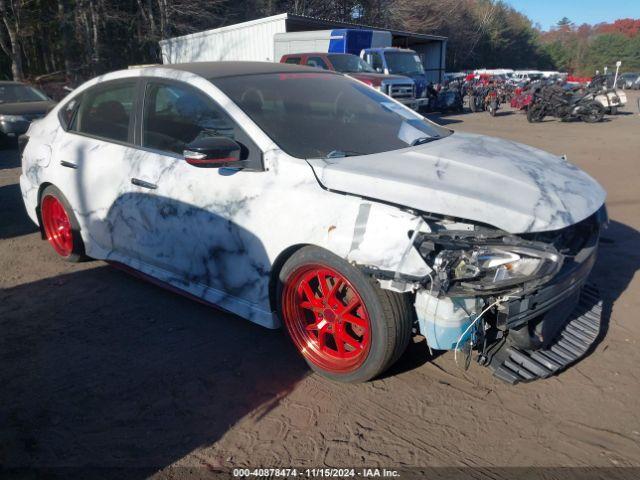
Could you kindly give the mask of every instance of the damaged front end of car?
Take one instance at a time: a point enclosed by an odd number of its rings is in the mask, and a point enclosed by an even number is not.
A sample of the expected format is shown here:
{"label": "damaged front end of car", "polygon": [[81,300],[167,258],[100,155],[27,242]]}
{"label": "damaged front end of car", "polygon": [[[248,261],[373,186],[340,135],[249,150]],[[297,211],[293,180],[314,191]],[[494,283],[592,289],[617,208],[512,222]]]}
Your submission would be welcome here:
{"label": "damaged front end of car", "polygon": [[[548,376],[582,356],[598,335],[599,321],[585,319],[574,326],[569,325],[575,317],[580,321],[578,309],[585,284],[595,262],[600,232],[608,220],[605,205],[583,221],[557,231],[513,235],[487,226],[442,218],[425,217],[426,231],[409,232],[413,246],[432,270],[414,290],[418,330],[432,349],[455,350],[456,363],[467,368],[474,351],[479,364],[490,366],[499,377],[512,383]],[[562,347],[556,344],[561,335],[569,339],[569,346]],[[576,339],[564,331],[569,327],[575,332]],[[532,359],[531,355],[539,357],[538,361]],[[590,310],[582,304],[582,310]],[[547,349],[548,357],[542,354]]]}

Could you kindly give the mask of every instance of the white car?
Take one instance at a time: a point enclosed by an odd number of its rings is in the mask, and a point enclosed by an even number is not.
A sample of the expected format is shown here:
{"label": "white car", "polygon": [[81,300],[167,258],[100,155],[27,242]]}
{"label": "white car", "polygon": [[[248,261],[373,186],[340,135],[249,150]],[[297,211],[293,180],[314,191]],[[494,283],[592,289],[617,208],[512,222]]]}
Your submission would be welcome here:
{"label": "white car", "polygon": [[[27,212],[59,255],[72,262],[88,257],[125,265],[159,282],[271,329],[284,325],[295,346],[313,369],[332,379],[354,382],[375,378],[399,358],[413,335],[423,335],[431,349],[453,349],[466,363],[474,347],[481,362],[490,363],[499,376],[509,381],[529,379],[523,371],[545,376],[529,363],[559,368],[571,361],[545,354],[554,330],[571,324],[572,310],[594,262],[600,227],[605,218],[605,193],[598,183],[563,158],[511,141],[451,131],[435,124],[366,85],[333,72],[284,64],[240,62],[220,62],[148,67],[105,74],[77,88],[45,118],[32,124],[23,142],[21,188]],[[496,350],[525,352],[530,362],[514,377],[508,359],[492,362]]]}

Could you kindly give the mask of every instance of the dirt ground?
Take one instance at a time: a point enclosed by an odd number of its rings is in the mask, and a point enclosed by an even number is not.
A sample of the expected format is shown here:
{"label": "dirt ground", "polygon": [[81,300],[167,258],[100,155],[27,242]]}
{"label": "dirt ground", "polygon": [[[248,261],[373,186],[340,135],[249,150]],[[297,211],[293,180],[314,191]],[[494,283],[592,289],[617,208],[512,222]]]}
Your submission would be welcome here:
{"label": "dirt ground", "polygon": [[640,466],[640,277],[636,274],[640,264],[640,120],[633,95],[627,110],[601,124],[563,123],[553,120],[530,126],[522,114],[504,109],[494,119],[484,113],[437,117],[451,128],[513,139],[560,154],[587,171],[607,189],[611,226],[604,234],[599,260],[593,276],[605,299],[606,326],[601,341],[589,356],[556,378],[511,387],[492,377],[489,370],[474,364],[467,373],[455,367],[452,352],[430,358],[424,343],[415,343],[386,377],[361,385],[340,385],[311,374],[280,331],[270,331],[148,284],[97,261],[74,265],[62,263],[26,217],[18,186],[19,167],[16,151],[0,151],[0,466],[104,466],[142,468],[135,476],[183,477],[204,468],[239,467],[584,466]]}

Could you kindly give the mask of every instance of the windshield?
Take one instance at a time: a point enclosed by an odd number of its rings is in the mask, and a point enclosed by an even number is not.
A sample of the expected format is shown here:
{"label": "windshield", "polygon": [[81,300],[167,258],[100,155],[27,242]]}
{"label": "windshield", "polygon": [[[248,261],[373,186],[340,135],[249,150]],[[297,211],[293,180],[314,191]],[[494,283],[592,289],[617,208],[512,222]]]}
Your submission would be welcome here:
{"label": "windshield", "polygon": [[49,99],[44,93],[32,87],[26,85],[12,84],[6,84],[4,85],[0,85],[0,103],[14,103],[29,102],[48,101]]}
{"label": "windshield", "polygon": [[424,74],[424,68],[418,55],[412,52],[385,52],[384,54],[386,59],[387,67],[390,74],[400,74],[409,75]]}
{"label": "windshield", "polygon": [[249,115],[256,124],[284,151],[297,158],[321,158],[371,154],[399,149],[437,139],[449,135],[451,131],[430,122],[386,96],[363,84],[337,74],[319,72],[315,73],[281,73],[219,78],[211,80],[218,87]]}
{"label": "windshield", "polygon": [[344,54],[340,55],[329,55],[329,58],[336,71],[343,73],[358,73],[362,72],[371,73],[376,73],[375,70],[359,57],[353,55]]}

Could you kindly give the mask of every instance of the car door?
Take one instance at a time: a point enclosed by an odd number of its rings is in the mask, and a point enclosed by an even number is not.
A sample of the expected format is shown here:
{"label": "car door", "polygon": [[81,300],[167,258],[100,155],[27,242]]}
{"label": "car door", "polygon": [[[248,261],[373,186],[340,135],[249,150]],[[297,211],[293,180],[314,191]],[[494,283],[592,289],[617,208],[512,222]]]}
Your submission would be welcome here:
{"label": "car door", "polygon": [[[60,119],[64,129],[57,137],[52,147],[53,159],[62,166],[57,181],[61,186],[66,186],[63,191],[77,215],[85,240],[87,254],[102,258],[111,254],[115,247],[112,236],[114,211],[118,210],[118,203],[122,194],[128,190],[130,158],[138,152],[133,146],[133,128],[136,106],[137,79],[125,79],[101,83],[85,91],[71,101],[61,110]],[[119,214],[126,215],[126,211]]]}
{"label": "car door", "polygon": [[[268,274],[270,264],[261,242],[252,232],[244,210],[248,200],[258,198],[264,190],[264,178],[260,170],[262,166],[262,152],[249,137],[212,98],[202,91],[182,82],[148,79],[143,88],[143,99],[138,110],[141,121],[138,137],[140,151],[136,158],[133,172],[135,183],[128,194],[127,203],[136,206],[130,210],[127,222],[120,225],[115,235],[136,249],[135,255],[143,264],[142,269],[157,277],[180,283],[187,290],[216,303],[233,298],[252,303],[264,302],[267,292],[255,287],[257,279]],[[182,154],[191,141],[212,136],[225,136],[236,140],[241,146],[241,158],[255,167],[241,170],[196,167],[187,163]],[[260,108],[261,98],[248,95],[243,100],[245,108]]]}

